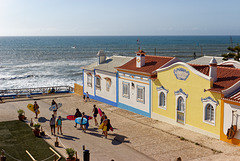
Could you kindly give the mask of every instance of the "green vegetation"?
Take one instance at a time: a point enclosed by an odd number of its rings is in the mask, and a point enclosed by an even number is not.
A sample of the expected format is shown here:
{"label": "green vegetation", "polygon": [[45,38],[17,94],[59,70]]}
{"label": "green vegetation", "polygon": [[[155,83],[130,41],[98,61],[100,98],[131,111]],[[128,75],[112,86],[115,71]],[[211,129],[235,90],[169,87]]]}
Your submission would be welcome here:
{"label": "green vegetation", "polygon": [[39,130],[41,125],[38,123],[33,125],[34,128]]}
{"label": "green vegetation", "polygon": [[240,55],[239,51],[240,53],[240,46],[238,45],[234,47],[228,47],[228,49],[230,52],[226,54],[222,54],[222,55],[226,61],[228,58],[234,58],[234,60],[239,61]]}
{"label": "green vegetation", "polygon": [[76,152],[73,148],[68,148],[67,147],[66,152],[68,155],[71,160]]}
{"label": "green vegetation", "polygon": [[[49,157],[53,155],[53,152],[49,149],[50,145],[45,142],[42,138],[36,137],[34,136],[31,128],[25,123],[17,120],[17,121],[0,122],[0,150],[4,149],[6,153],[12,156],[17,159],[24,161],[32,161],[31,159],[25,151],[27,149],[36,160],[42,160]],[[7,159],[7,161],[16,161],[11,158],[6,155]],[[55,157],[51,157],[48,161],[52,161]]]}
{"label": "green vegetation", "polygon": [[18,112],[19,116],[24,114],[26,112],[24,110],[20,109],[16,112]]}

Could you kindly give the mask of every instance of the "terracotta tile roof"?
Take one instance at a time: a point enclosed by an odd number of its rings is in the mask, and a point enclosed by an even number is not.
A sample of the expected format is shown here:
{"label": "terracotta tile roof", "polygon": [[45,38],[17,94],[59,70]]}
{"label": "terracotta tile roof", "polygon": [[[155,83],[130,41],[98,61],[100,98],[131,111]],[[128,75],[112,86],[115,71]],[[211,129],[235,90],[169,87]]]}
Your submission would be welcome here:
{"label": "terracotta tile roof", "polygon": [[232,101],[235,102],[240,102],[240,89],[239,91],[235,93],[230,96],[224,98],[222,99]]}
{"label": "terracotta tile roof", "polygon": [[[230,66],[219,65],[217,67],[217,81],[213,83],[213,88],[212,88],[208,90],[219,92],[228,88],[235,84],[236,82],[240,81],[240,69],[234,68],[232,66],[228,67]],[[206,75],[209,75],[209,67],[208,65],[204,65],[188,64],[190,65],[197,70],[202,73]]]}
{"label": "terracotta tile roof", "polygon": [[145,55],[145,65],[143,67],[139,68],[136,67],[136,57],[125,64],[119,67],[115,67],[118,69],[128,70],[138,72],[146,73],[151,74],[157,69],[161,67],[171,60],[175,58],[173,57],[167,57],[159,56]]}

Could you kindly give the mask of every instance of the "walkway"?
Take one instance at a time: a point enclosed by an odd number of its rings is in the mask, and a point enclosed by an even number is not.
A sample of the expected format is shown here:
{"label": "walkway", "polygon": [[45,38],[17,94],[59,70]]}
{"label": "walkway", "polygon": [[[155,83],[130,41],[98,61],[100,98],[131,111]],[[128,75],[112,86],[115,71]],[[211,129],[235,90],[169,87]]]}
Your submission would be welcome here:
{"label": "walkway", "polygon": [[[64,147],[71,147],[77,150],[79,155],[82,156],[82,146],[85,145],[86,149],[90,150],[90,155],[91,161],[104,160],[109,160],[121,161],[130,160],[134,161],[161,160],[174,160],[180,156],[184,160],[240,160],[240,147],[236,146],[187,130],[158,121],[124,110],[92,100],[91,102],[84,103],[81,97],[73,94],[59,94],[57,95],[35,96],[40,107],[41,112],[38,119],[33,120],[40,122],[47,134],[50,134],[49,120],[52,114],[48,109],[51,103],[51,100],[54,98],[56,102],[60,102],[64,105],[59,109],[58,114],[65,118],[70,114],[74,114],[76,108],[79,108],[81,112],[84,112],[88,115],[92,115],[91,113],[93,104],[95,104],[103,110],[111,120],[111,124],[114,126],[114,131],[110,133],[108,139],[104,139],[100,130],[99,130],[94,126],[94,120],[90,121],[90,126],[88,132],[84,133],[78,128],[74,128],[74,121],[64,119],[63,124],[63,136],[60,135],[61,147],[56,149],[66,157]],[[17,109],[20,108],[24,109],[28,118],[34,118],[34,114],[26,108],[27,104],[33,103],[33,98],[19,98],[0,104],[0,121],[14,120],[17,119]],[[47,142],[53,145],[55,140],[55,136],[49,135],[45,138]]]}

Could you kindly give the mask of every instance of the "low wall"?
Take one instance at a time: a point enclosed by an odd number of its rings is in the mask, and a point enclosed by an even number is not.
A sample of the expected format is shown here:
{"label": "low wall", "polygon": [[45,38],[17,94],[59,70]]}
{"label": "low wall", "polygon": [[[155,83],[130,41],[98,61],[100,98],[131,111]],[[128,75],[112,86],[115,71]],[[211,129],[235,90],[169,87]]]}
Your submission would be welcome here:
{"label": "low wall", "polygon": [[83,86],[80,85],[76,83],[74,83],[74,93],[79,94],[77,95],[83,96]]}

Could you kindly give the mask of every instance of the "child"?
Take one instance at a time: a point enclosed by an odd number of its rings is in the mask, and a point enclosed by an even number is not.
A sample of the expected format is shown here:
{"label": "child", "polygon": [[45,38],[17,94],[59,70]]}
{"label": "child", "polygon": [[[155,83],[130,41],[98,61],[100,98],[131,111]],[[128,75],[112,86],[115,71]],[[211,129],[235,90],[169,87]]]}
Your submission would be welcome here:
{"label": "child", "polygon": [[51,134],[55,136],[55,116],[53,114],[52,117],[50,120]]}
{"label": "child", "polygon": [[63,135],[62,130],[62,119],[60,115],[57,120],[57,132],[59,135],[59,128],[62,136]]}
{"label": "child", "polygon": [[90,103],[90,100],[88,92],[86,92],[86,96],[87,98],[86,102],[88,100]]}

